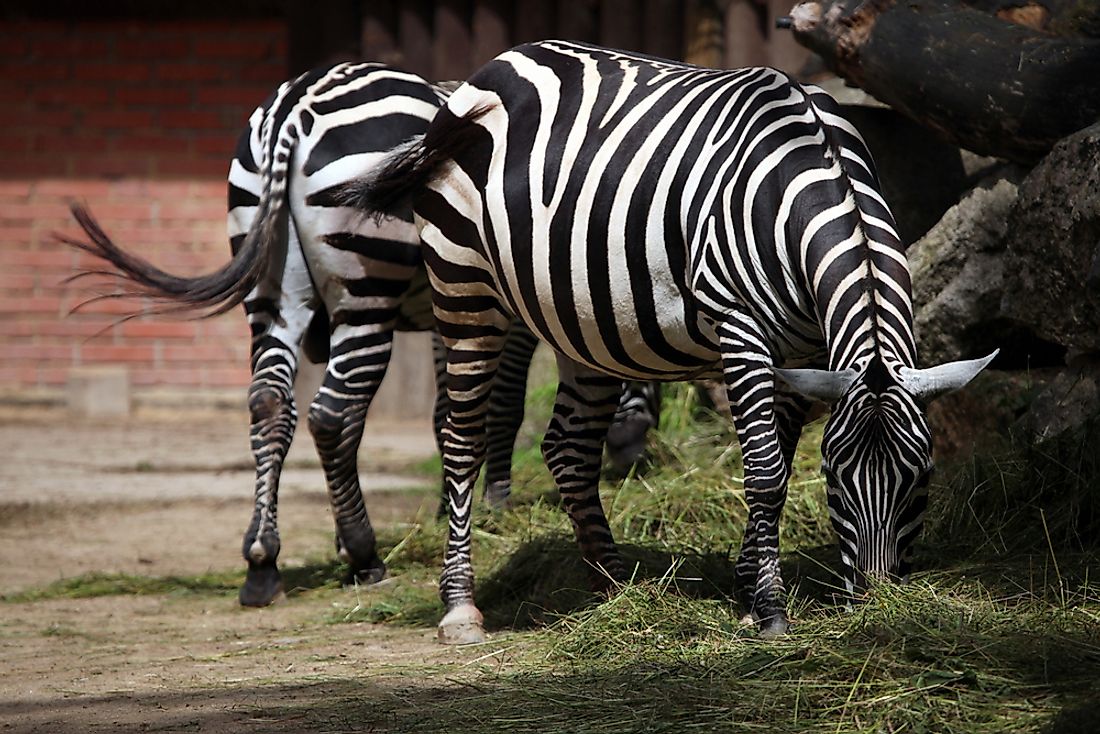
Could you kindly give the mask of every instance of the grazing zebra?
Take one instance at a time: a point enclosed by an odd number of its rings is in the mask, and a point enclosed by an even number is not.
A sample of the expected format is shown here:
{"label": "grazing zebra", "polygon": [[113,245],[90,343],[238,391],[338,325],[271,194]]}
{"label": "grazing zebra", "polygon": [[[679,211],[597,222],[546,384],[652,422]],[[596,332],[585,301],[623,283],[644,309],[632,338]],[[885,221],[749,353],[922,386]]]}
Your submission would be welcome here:
{"label": "grazing zebra", "polygon": [[[309,422],[322,462],[336,521],[338,555],[350,565],[344,583],[380,581],[386,568],[378,556],[357,473],[356,456],[368,407],[387,369],[394,330],[426,330],[435,328],[417,234],[408,210],[377,224],[335,203],[332,188],[370,171],[385,150],[426,130],[429,121],[454,84],[432,85],[413,75],[378,64],[360,63],[317,69],[281,85],[252,115],[229,168],[228,231],[235,260],[216,274],[190,279],[173,277],[118,249],[82,208],[73,211],[92,243],[69,242],[107,260],[148,294],[189,307],[223,312],[242,300],[251,330],[250,440],[256,466],[254,513],[242,544],[248,571],[239,599],[246,606],[266,606],[283,590],[277,559],[281,547],[277,522],[279,476],[297,424],[293,387],[302,350],[312,362],[327,363],[324,381],[310,409]],[[486,496],[492,506],[506,503],[511,488],[511,454],[522,417],[527,371],[537,340],[521,323],[509,332],[503,363],[490,406]],[[437,442],[442,452],[441,426],[448,407],[445,389],[439,389],[435,408]],[[438,386],[446,369],[441,342],[433,342]]]}
{"label": "grazing zebra", "polygon": [[444,470],[452,514],[440,592],[447,609],[439,628],[444,643],[482,640],[481,615],[474,604],[470,543],[471,489],[483,457],[486,398],[503,344],[502,334],[514,314],[559,353],[560,387],[543,449],[583,553],[602,585],[625,572],[596,491],[600,451],[624,379],[676,380],[722,375],[743,454],[749,517],[735,573],[743,601],[768,637],[788,627],[777,534],[794,450],[811,397],[833,403],[822,446],[830,515],[838,535],[846,584],[855,591],[868,576],[895,577],[908,573],[911,544],[921,525],[932,453],[923,402],[971,380],[992,358],[918,369],[912,327],[911,284],[904,254],[864,142],[825,93],[769,68],[713,70],[575,43],[548,41],[508,50],[474,73],[437,114],[424,138],[402,146],[379,173],[348,186],[342,199],[378,216],[414,202],[441,335],[449,349],[448,388],[452,409],[447,420]]}

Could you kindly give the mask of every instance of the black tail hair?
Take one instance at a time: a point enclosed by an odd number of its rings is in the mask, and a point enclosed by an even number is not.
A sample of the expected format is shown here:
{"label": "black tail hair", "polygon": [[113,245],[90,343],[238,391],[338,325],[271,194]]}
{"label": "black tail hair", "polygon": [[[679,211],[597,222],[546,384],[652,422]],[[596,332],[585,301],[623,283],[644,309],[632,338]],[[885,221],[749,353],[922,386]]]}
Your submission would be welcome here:
{"label": "black tail hair", "polygon": [[[153,309],[154,313],[200,311],[203,318],[219,315],[239,305],[263,278],[281,276],[273,271],[285,261],[289,221],[287,194],[293,150],[298,141],[298,131],[291,115],[309,85],[316,81],[317,73],[308,73],[282,85],[264,115],[261,138],[262,156],[260,163],[262,190],[253,222],[243,244],[228,263],[217,271],[197,277],[180,277],[161,270],[145,259],[121,249],[111,240],[84,206],[72,203],[70,210],[89,240],[83,241],[56,234],[55,240],[87,252],[108,263],[114,269],[84,270],[67,279],[66,283],[89,276],[104,276],[124,282],[122,289],[114,293],[90,298],[78,304],[75,310],[103,299],[146,297],[162,302],[162,306]],[[141,315],[138,311],[121,320]]]}
{"label": "black tail hair", "polygon": [[109,264],[114,269],[84,270],[64,281],[69,282],[89,276],[100,275],[127,281],[126,287],[118,292],[91,298],[82,302],[76,308],[108,298],[146,297],[172,304],[155,310],[160,312],[175,311],[205,310],[203,318],[223,313],[242,302],[269,269],[270,253],[262,245],[261,238],[250,235],[231,261],[217,271],[197,277],[180,277],[161,270],[143,258],[121,249],[106,234],[95,219],[83,205],[73,204],[69,209],[89,240],[84,241],[57,234],[55,240],[89,253]]}
{"label": "black tail hair", "polygon": [[441,165],[451,160],[468,148],[478,139],[474,122],[492,108],[488,106],[476,107],[461,117],[455,116],[445,105],[438,112],[426,134],[412,138],[392,150],[378,172],[354,179],[339,187],[335,193],[336,198],[344,205],[359,209],[378,220],[386,216],[396,216],[409,209],[415,197],[438,175]]}

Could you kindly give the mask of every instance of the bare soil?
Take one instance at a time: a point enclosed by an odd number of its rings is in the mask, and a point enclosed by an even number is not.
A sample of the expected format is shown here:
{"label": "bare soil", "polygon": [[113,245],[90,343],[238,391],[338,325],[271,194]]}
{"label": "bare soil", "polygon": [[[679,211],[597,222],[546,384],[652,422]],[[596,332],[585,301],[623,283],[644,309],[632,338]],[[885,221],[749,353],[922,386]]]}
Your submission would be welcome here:
{"label": "bare soil", "polygon": [[[265,610],[241,609],[232,595],[115,596],[23,602],[0,601],[0,732],[191,731],[387,731],[386,721],[407,691],[475,673],[468,664],[487,650],[457,650],[436,644],[433,630],[332,622],[334,600],[345,603],[354,592],[325,590],[298,595]],[[2,409],[0,419],[0,594],[43,587],[55,580],[93,572],[122,572],[151,576],[186,575],[241,568],[240,541],[251,512],[252,476],[245,415],[235,412],[147,414],[120,421],[80,421],[59,411]],[[428,425],[369,426],[360,463],[373,470],[362,475],[373,520],[378,525],[410,521],[420,507],[436,502],[431,479],[401,472],[435,452]],[[288,460],[280,501],[284,568],[332,555],[332,524],[322,476],[305,430],[301,430]],[[332,708],[341,699],[379,702],[376,720],[349,722]],[[357,706],[358,717],[374,709]]]}

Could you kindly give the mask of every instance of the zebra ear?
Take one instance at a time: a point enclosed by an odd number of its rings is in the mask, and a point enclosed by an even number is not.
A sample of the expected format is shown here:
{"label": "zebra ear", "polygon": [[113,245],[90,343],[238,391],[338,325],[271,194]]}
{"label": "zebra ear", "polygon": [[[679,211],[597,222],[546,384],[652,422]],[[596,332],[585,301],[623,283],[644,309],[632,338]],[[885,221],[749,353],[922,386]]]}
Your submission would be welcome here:
{"label": "zebra ear", "polygon": [[858,371],[854,369],[835,371],[811,369],[784,369],[772,367],[773,373],[795,390],[810,398],[827,402],[836,402],[845,393],[858,376]]}
{"label": "zebra ear", "polygon": [[906,390],[919,399],[929,401],[949,392],[960,389],[969,382],[997,356],[999,349],[986,357],[977,359],[951,362],[925,369],[900,368],[899,373],[900,383]]}

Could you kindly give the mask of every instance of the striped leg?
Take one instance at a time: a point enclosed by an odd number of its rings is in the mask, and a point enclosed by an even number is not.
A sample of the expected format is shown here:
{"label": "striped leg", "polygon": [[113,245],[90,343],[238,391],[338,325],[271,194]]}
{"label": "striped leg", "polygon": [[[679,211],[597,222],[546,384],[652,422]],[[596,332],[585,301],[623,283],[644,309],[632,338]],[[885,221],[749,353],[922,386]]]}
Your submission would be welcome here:
{"label": "striped leg", "polygon": [[[248,566],[245,582],[239,592],[239,602],[244,606],[267,606],[284,591],[277,564],[280,542],[277,521],[278,490],[282,466],[296,429],[297,415],[293,387],[299,363],[299,347],[311,325],[323,312],[318,313],[315,294],[303,257],[296,229],[292,223],[288,229],[288,251],[281,282],[273,293],[267,284],[258,287],[244,302],[253,338],[251,353],[252,378],[248,396],[250,415],[250,442],[256,468],[254,511],[243,541],[243,554]],[[246,231],[251,221],[249,209],[235,209],[230,214],[230,233]]]}
{"label": "striped leg", "polygon": [[[447,380],[449,409],[443,430],[443,471],[449,509],[448,539],[440,582],[440,593],[446,612],[439,625],[439,640],[446,644],[464,644],[485,640],[481,614],[473,602],[474,577],[471,559],[471,542],[474,489],[486,452],[486,422],[490,392],[501,357],[509,324],[502,315],[492,323],[450,325],[441,321],[440,330],[448,349],[448,369]],[[448,335],[452,328],[456,336]]]}
{"label": "striped leg", "polygon": [[616,548],[598,493],[599,477],[605,438],[618,404],[622,388],[621,381],[580,365],[559,355],[558,364],[560,381],[553,413],[542,446],[543,453],[573,525],[582,556],[592,569],[592,585],[597,590],[606,590],[612,581],[625,578],[625,568]]}
{"label": "striped leg", "polygon": [[252,377],[248,401],[251,416],[250,443],[256,466],[255,501],[253,516],[243,541],[243,553],[248,565],[246,580],[239,593],[239,603],[245,606],[267,606],[282,592],[282,581],[277,566],[280,543],[277,522],[277,494],[282,465],[292,440],[297,420],[297,411],[294,403],[293,384],[297,368],[297,352],[275,337],[265,333],[254,340],[252,350]]}
{"label": "striped leg", "polygon": [[523,324],[517,321],[510,328],[490,397],[487,421],[487,453],[485,477],[485,500],[491,508],[499,508],[507,505],[511,490],[511,476],[512,458],[518,433],[523,422],[528,373],[533,355],[538,343],[537,337]]}
{"label": "striped leg", "polygon": [[645,382],[629,381],[622,384],[622,394],[614,419],[607,436],[608,456],[615,476],[626,476],[636,465],[640,473],[644,467],[646,448],[646,437],[649,431],[656,428],[659,422],[661,395],[661,385],[657,382]]}
{"label": "striped leg", "polygon": [[723,371],[732,415],[743,455],[745,488],[748,507],[748,520],[742,552],[735,569],[738,586],[744,598],[749,599],[748,610],[761,625],[761,633],[766,636],[782,634],[788,627],[785,605],[785,592],[779,566],[779,520],[786,497],[789,465],[785,460],[775,407],[775,387],[767,349],[755,324],[746,317],[720,328]]}
{"label": "striped leg", "polygon": [[384,376],[391,354],[393,333],[391,328],[375,325],[355,327],[340,324],[332,333],[332,353],[323,383],[310,408],[309,423],[325,474],[336,525],[338,555],[350,565],[344,583],[375,583],[385,575],[385,566],[376,553],[375,537],[363,499],[357,467],[357,456],[368,408]]}
{"label": "striped leg", "polygon": [[[436,398],[433,410],[433,429],[438,453],[441,457],[444,452],[444,443],[443,430],[449,409],[449,402],[447,398],[447,373],[446,350],[438,331],[432,331],[432,349],[436,388]],[[441,519],[448,516],[448,505],[446,482],[441,481],[440,500],[437,512],[437,518]]]}

